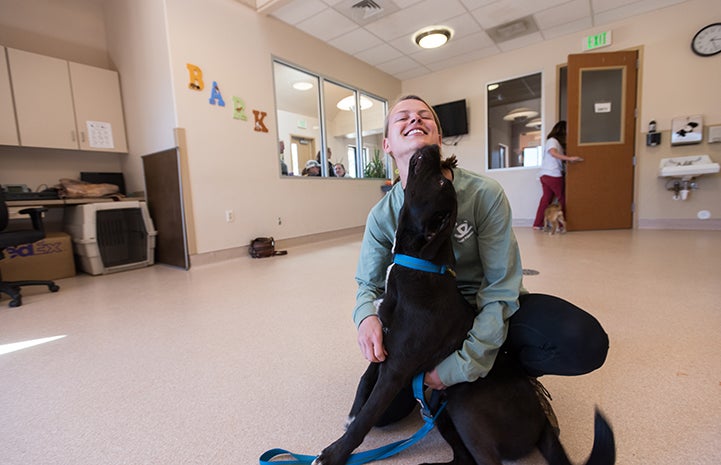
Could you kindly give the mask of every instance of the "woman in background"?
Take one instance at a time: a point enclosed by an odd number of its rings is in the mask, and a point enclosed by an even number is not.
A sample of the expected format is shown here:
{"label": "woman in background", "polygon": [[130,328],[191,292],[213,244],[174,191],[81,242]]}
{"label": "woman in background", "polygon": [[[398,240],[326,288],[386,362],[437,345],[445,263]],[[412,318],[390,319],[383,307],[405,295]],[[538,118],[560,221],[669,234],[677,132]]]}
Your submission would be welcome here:
{"label": "woman in background", "polygon": [[533,226],[534,229],[543,229],[544,223],[544,211],[552,202],[556,197],[565,214],[565,203],[563,162],[579,162],[584,160],[581,157],[565,155],[566,139],[566,121],[563,120],[556,123],[547,136],[546,142],[544,146],[543,157],[541,167],[539,174],[543,192],[537,211]]}

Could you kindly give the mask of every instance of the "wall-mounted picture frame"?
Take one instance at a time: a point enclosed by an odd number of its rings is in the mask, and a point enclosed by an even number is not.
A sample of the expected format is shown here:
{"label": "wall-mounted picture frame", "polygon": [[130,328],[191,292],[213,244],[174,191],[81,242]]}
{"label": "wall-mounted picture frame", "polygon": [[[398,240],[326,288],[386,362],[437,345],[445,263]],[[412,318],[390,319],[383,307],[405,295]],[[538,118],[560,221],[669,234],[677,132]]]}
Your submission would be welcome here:
{"label": "wall-mounted picture frame", "polygon": [[690,116],[678,117],[672,119],[671,132],[671,145],[677,145],[701,143],[703,138],[703,120],[702,115],[694,115]]}

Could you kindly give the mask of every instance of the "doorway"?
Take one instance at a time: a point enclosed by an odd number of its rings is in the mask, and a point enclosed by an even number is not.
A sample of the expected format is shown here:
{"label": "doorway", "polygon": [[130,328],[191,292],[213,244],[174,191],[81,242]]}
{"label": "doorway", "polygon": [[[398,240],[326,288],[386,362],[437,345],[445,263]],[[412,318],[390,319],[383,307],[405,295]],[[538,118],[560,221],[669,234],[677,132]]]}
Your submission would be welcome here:
{"label": "doorway", "polygon": [[295,176],[300,176],[308,160],[315,160],[316,155],[314,139],[295,135],[291,135],[291,164],[290,169]]}
{"label": "doorway", "polygon": [[567,155],[583,157],[584,161],[580,163],[568,163],[566,174],[566,209],[568,230],[630,229],[633,223],[634,161],[636,124],[635,116],[637,88],[637,51],[624,52],[597,53],[569,55],[567,76],[568,86],[567,98],[568,104]]}

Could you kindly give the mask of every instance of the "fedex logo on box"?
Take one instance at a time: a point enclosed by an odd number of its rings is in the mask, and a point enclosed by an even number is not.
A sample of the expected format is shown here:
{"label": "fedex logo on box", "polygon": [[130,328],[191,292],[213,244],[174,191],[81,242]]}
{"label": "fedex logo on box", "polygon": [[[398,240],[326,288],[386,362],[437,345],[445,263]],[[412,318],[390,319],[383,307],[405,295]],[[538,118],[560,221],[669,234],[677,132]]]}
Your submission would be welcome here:
{"label": "fedex logo on box", "polygon": [[63,253],[62,245],[62,241],[52,241],[42,240],[34,243],[26,244],[15,247],[7,247],[5,251],[10,259],[17,258],[58,253]]}

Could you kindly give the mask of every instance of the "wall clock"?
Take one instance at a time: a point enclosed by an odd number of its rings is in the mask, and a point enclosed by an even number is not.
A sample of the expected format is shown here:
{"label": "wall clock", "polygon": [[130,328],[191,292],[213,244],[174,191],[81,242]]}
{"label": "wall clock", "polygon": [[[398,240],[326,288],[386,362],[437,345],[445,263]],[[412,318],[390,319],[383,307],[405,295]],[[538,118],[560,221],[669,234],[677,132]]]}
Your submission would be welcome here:
{"label": "wall clock", "polygon": [[705,26],[696,33],[691,42],[691,47],[693,52],[702,57],[709,57],[721,53],[721,23],[715,23]]}

